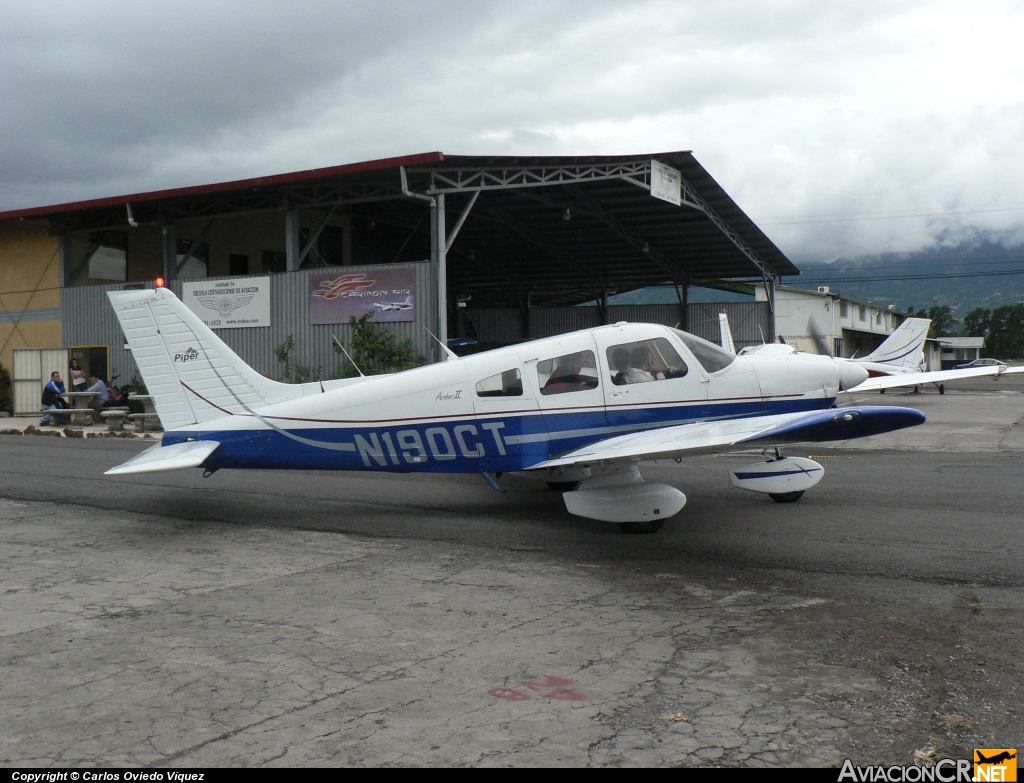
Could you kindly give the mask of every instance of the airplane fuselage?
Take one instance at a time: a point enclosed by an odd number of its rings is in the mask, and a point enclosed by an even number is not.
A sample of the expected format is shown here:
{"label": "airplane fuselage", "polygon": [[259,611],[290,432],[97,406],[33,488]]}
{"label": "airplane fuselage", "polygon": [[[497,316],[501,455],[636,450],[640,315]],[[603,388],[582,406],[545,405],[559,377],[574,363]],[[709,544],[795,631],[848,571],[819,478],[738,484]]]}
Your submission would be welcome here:
{"label": "airplane fuselage", "polygon": [[[687,335],[657,324],[619,324],[525,343],[323,391],[308,383],[301,397],[169,431],[163,437],[164,446],[191,440],[217,440],[221,445],[207,463],[208,468],[269,468],[498,473],[524,470],[577,447],[615,435],[682,424],[826,409],[834,404],[840,388],[849,388],[867,377],[867,373],[839,360],[802,354],[733,357],[717,370],[714,357],[698,357],[688,348]],[[650,366],[649,380],[626,382],[620,353],[640,346],[659,354],[663,378]],[[567,358],[576,358],[579,364],[569,373]]]}

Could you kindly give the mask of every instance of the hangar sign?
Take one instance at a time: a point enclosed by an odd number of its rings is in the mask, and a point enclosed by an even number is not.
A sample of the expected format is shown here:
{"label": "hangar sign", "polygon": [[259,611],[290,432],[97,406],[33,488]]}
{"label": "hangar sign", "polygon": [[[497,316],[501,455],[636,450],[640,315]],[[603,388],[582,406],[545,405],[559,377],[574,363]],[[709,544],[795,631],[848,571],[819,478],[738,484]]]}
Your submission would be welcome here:
{"label": "hangar sign", "polygon": [[270,307],[270,276],[227,280],[205,280],[182,283],[182,299],[188,308],[200,318],[204,324],[213,329],[267,327],[271,326]]}
{"label": "hangar sign", "polygon": [[309,279],[310,289],[310,324],[348,323],[351,316],[358,317],[373,310],[377,322],[406,322],[414,320],[414,290],[415,272],[411,267],[397,268],[375,268],[360,272],[349,272],[338,269],[330,272],[311,275]]}
{"label": "hangar sign", "polygon": [[677,206],[681,206],[681,172],[673,167],[652,159],[651,164],[651,187],[650,192],[652,196],[673,204]]}

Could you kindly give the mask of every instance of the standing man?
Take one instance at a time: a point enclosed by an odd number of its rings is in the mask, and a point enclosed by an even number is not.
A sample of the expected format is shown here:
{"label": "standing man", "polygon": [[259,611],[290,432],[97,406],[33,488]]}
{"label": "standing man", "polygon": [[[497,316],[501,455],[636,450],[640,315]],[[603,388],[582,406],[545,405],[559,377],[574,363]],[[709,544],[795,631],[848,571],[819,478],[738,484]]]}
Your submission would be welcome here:
{"label": "standing man", "polygon": [[98,413],[102,412],[104,405],[110,398],[107,386],[104,381],[93,374],[89,379],[90,385],[86,391],[89,392],[99,392],[98,396],[93,397],[88,400],[87,405]]}
{"label": "standing man", "polygon": [[[56,371],[51,374],[51,378],[44,388],[41,401],[43,408],[50,410],[59,410],[68,406],[61,396],[66,390],[63,381],[59,372]],[[50,424],[51,420],[51,414],[47,414],[40,420],[40,426],[46,426]],[[55,417],[57,424],[67,424],[68,421],[66,416]]]}

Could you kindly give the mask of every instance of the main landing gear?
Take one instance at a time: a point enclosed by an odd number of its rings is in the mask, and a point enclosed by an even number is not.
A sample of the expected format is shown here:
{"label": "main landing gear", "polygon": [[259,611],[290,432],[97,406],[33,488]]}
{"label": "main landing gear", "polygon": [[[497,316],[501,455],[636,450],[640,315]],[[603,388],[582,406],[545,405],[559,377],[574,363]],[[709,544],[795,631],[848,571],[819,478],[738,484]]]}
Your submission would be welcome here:
{"label": "main landing gear", "polygon": [[741,467],[730,471],[731,484],[739,488],[768,495],[776,503],[792,503],[798,501],[806,491],[818,483],[825,473],[822,465],[810,459],[795,457],[784,458],[776,447],[773,458],[767,461]]}
{"label": "main landing gear", "polygon": [[573,491],[579,487],[581,481],[548,481],[550,482],[545,482],[550,489],[561,492]]}

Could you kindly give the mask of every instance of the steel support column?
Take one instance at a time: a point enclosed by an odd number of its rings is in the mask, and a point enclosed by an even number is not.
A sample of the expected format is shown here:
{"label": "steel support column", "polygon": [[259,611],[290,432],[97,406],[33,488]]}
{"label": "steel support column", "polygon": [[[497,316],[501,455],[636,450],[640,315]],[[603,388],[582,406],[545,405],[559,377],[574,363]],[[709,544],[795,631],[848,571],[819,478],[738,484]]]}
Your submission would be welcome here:
{"label": "steel support column", "polygon": [[59,236],[60,272],[60,287],[70,287],[72,283],[72,275],[73,269],[71,255],[71,243],[69,234],[63,233]]}
{"label": "steel support column", "polygon": [[[447,345],[447,294],[446,249],[447,241],[445,207],[445,199],[442,193],[433,198],[435,203],[430,206],[431,230],[431,263],[432,271],[436,284],[436,335],[443,344]],[[443,350],[439,358],[444,359]]]}
{"label": "steel support column", "polygon": [[177,278],[178,265],[177,264],[177,239],[176,226],[173,224],[163,226],[162,234],[164,278],[167,285],[173,280]]}
{"label": "steel support column", "polygon": [[300,237],[299,212],[296,208],[285,211],[285,236],[286,272],[298,271],[301,263],[300,250]]}

